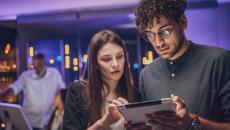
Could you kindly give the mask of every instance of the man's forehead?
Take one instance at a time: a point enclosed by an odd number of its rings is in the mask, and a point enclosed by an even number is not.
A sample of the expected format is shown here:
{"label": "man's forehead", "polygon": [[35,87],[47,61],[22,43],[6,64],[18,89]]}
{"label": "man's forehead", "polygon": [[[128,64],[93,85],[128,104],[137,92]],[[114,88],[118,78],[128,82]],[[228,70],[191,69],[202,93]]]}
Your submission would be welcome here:
{"label": "man's forehead", "polygon": [[155,18],[151,21],[150,22],[147,28],[147,30],[157,30],[161,27],[167,25],[172,24],[172,20],[171,20],[168,18],[162,16],[158,18]]}

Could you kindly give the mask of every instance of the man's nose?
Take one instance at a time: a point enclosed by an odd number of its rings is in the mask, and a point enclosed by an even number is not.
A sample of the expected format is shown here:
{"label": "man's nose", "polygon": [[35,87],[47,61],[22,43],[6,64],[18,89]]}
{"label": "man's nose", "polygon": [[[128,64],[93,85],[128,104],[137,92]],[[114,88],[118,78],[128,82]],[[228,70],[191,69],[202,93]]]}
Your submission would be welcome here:
{"label": "man's nose", "polygon": [[164,44],[164,39],[162,38],[158,35],[156,35],[155,38],[155,44],[157,48],[162,48]]}

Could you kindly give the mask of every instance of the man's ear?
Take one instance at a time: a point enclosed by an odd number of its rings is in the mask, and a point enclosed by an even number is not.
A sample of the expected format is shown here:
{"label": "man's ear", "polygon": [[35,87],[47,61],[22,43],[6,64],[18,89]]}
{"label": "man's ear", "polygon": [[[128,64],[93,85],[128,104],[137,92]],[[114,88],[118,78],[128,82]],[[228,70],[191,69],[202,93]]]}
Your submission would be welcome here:
{"label": "man's ear", "polygon": [[187,29],[187,19],[185,15],[184,14],[180,16],[180,21],[179,19],[180,28],[181,26],[183,30]]}

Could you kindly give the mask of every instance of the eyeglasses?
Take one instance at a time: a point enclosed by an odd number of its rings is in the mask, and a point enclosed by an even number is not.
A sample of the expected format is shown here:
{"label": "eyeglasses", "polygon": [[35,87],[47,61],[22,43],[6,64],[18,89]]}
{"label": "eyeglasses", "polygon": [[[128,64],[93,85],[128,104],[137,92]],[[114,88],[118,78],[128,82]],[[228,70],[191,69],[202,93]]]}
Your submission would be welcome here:
{"label": "eyeglasses", "polygon": [[161,38],[164,39],[169,38],[172,31],[175,25],[175,22],[172,27],[169,27],[159,30],[157,33],[149,31],[145,31],[145,32],[142,37],[143,37],[144,40],[148,42],[155,42],[156,38],[156,34],[157,35]]}

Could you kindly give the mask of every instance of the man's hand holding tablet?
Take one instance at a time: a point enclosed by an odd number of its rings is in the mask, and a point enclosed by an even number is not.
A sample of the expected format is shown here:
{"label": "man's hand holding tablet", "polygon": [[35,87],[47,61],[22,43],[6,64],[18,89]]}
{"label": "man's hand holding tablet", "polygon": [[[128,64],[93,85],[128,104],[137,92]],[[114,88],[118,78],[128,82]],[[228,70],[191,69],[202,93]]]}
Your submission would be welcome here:
{"label": "man's hand holding tablet", "polygon": [[[183,100],[177,96],[175,96],[169,99],[164,99],[161,101],[167,104],[171,104],[172,103],[174,107],[169,108],[171,109],[165,109],[165,107],[159,107],[162,109],[155,109],[151,112],[143,112],[147,114],[145,115],[144,115],[146,120],[144,122],[136,123],[135,123],[128,121],[126,125],[126,129],[129,130],[153,130],[151,129],[158,130],[166,129],[175,130],[187,130],[187,129],[191,122],[192,121],[189,114],[187,109]],[[144,117],[135,116],[137,115],[141,115],[138,113],[134,113],[134,116],[139,119]]]}

